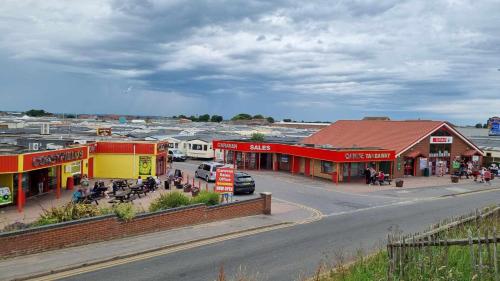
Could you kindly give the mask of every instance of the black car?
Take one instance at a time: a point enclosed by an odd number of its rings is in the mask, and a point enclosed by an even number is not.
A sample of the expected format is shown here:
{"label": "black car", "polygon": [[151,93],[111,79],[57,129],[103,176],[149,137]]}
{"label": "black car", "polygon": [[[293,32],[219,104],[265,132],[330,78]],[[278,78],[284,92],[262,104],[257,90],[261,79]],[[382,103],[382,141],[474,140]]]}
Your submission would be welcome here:
{"label": "black car", "polygon": [[252,177],[249,175],[245,173],[241,172],[235,172],[234,179],[234,194],[240,194],[244,193],[253,194],[255,190],[255,183]]}

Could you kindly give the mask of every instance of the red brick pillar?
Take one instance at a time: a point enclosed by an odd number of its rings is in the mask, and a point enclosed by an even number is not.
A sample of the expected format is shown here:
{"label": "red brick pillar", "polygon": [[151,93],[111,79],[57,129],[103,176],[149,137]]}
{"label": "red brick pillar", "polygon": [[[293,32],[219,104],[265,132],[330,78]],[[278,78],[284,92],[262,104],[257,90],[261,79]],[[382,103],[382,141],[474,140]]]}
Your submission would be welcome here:
{"label": "red brick pillar", "polygon": [[25,195],[22,186],[23,173],[18,173],[18,180],[17,185],[18,189],[17,202],[17,206],[18,212],[23,212],[24,202],[24,197]]}
{"label": "red brick pillar", "polygon": [[263,214],[270,215],[271,213],[271,205],[272,193],[270,192],[261,192],[260,194],[261,198],[264,198],[264,207]]}

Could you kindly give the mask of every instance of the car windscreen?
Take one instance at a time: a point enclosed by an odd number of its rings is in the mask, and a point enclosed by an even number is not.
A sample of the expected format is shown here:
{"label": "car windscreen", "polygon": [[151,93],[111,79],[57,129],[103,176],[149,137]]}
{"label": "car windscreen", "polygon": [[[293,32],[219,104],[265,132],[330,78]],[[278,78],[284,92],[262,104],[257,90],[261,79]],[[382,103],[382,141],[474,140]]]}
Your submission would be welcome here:
{"label": "car windscreen", "polygon": [[254,180],[249,176],[239,176],[241,177],[236,177],[236,181],[241,182],[251,182]]}

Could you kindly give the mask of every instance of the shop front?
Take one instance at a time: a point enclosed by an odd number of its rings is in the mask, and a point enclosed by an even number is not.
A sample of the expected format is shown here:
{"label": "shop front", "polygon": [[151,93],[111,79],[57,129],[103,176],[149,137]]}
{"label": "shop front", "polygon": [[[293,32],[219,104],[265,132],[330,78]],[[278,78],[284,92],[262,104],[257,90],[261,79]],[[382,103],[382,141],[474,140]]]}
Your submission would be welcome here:
{"label": "shop front", "polygon": [[395,152],[390,150],[362,149],[329,149],[312,147],[300,145],[273,143],[259,143],[239,141],[225,141],[213,140],[213,147],[222,151],[223,159],[215,159],[227,164],[232,164],[235,168],[249,170],[265,170],[282,171],[314,177],[319,177],[329,179],[335,182],[346,182],[355,181],[362,178],[366,168],[372,166],[378,170],[382,170],[388,174],[391,174],[392,166],[392,162],[395,158]]}

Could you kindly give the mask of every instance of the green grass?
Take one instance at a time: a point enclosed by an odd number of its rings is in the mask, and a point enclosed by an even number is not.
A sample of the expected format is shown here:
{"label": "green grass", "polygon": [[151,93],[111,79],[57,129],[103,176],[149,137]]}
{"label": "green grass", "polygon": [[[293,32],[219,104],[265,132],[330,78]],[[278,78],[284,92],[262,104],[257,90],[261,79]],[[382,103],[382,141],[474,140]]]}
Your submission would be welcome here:
{"label": "green grass", "polygon": [[[457,281],[474,280],[478,280],[478,274],[473,271],[469,246],[449,246],[447,247],[436,247],[408,248],[406,255],[406,261],[403,268],[404,276],[400,277],[401,269],[397,263],[393,280],[427,280],[452,280]],[[320,281],[358,281],[387,280],[389,262],[387,251],[383,250],[368,258],[357,258],[355,262],[348,266],[337,266],[325,272],[321,275],[311,278],[311,280]],[[500,222],[499,217],[495,215],[486,219],[471,222],[438,234],[439,239],[466,239],[468,236],[468,229],[472,231],[473,237],[484,236],[487,230],[491,238],[493,227],[499,228]],[[488,251],[483,244],[481,253],[483,261],[483,269],[481,275],[481,280],[494,280],[493,251],[493,245],[490,246],[490,256],[488,256]],[[477,265],[478,255],[478,245],[473,246],[476,263]],[[499,243],[496,250],[500,252]]]}

